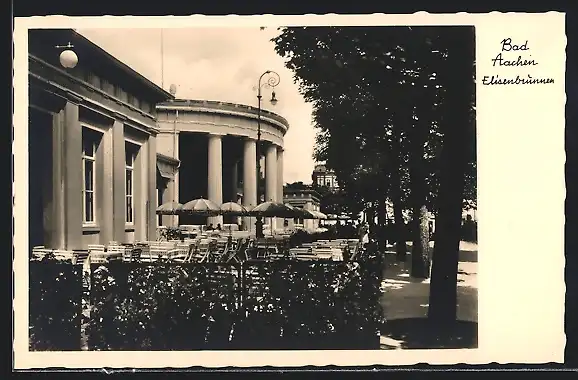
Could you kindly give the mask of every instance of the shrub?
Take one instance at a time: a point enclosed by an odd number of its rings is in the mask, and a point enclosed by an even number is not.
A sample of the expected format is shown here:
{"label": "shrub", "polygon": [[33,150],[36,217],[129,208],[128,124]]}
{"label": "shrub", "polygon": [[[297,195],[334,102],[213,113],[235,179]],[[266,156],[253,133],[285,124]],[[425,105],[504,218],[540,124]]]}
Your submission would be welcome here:
{"label": "shrub", "polygon": [[[379,256],[369,253],[361,257],[362,261],[345,263],[325,263],[282,261],[269,263],[217,264],[178,264],[163,262],[153,264],[117,262],[92,266],[90,280],[90,313],[86,330],[89,350],[164,350],[277,349],[375,349],[379,348],[378,329],[381,319],[379,300],[380,271]],[[31,346],[35,349],[80,350],[81,269],[68,263],[31,262]]]}
{"label": "shrub", "polygon": [[380,280],[378,266],[371,263],[306,263],[281,261],[270,263],[246,263],[242,266],[226,266],[217,264],[157,265],[133,264],[110,264],[94,268],[91,296],[93,307],[89,332],[89,344],[92,350],[141,350],[255,349],[378,348],[377,334],[380,308],[378,302]]}
{"label": "shrub", "polygon": [[56,261],[51,257],[47,257],[42,261],[33,261],[29,263],[29,346],[32,351],[44,350],[57,351],[79,350],[81,343],[81,329],[82,267],[66,262]]}

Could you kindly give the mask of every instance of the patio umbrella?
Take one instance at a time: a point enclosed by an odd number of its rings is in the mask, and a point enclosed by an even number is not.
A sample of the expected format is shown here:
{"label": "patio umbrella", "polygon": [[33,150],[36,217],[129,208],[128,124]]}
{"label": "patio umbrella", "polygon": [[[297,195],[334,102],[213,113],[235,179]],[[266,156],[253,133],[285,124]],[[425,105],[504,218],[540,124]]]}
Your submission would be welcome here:
{"label": "patio umbrella", "polygon": [[200,198],[188,202],[183,205],[182,210],[183,213],[200,215],[207,216],[214,216],[218,215],[221,211],[219,206],[215,203],[207,199]]}
{"label": "patio umbrella", "polygon": [[310,212],[317,216],[318,219],[327,219],[327,215],[319,211],[312,211]]}
{"label": "patio umbrella", "polygon": [[268,217],[291,218],[296,217],[298,213],[295,209],[289,206],[282,203],[276,202],[268,201],[260,204],[247,213],[252,216],[263,217]]}
{"label": "patio umbrella", "polygon": [[156,209],[156,214],[161,215],[173,215],[179,213],[182,209],[183,205],[177,202],[168,202],[163,204]]}
{"label": "patio umbrella", "polygon": [[220,208],[221,213],[224,215],[240,216],[247,215],[248,211],[245,207],[235,202],[226,202],[221,205]]}
{"label": "patio umbrella", "polygon": [[302,215],[301,214],[301,218],[306,219],[318,219],[318,218],[312,211],[305,209],[298,209]]}
{"label": "patio umbrella", "polygon": [[[268,201],[260,204],[247,213],[252,216],[259,217],[267,217],[271,219],[275,217],[282,218],[292,218],[297,217],[298,211],[289,206],[279,202]],[[273,230],[271,230],[271,234],[273,234]]]}

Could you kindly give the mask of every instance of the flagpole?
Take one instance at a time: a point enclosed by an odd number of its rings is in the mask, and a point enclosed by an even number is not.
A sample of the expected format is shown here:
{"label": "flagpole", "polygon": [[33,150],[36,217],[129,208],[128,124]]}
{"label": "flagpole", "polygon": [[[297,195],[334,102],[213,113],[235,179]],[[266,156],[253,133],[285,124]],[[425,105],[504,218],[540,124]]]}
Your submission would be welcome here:
{"label": "flagpole", "polygon": [[164,46],[163,29],[160,30],[161,38],[161,88],[165,89],[164,88]]}

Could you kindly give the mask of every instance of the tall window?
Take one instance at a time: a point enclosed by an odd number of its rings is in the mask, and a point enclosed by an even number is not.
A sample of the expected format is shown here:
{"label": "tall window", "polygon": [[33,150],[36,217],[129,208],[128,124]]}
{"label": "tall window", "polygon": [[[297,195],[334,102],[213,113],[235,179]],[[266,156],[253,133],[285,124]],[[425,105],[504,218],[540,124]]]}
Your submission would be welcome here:
{"label": "tall window", "polygon": [[135,172],[134,174],[136,158],[138,153],[138,145],[129,142],[125,142],[125,153],[126,157],[125,168],[125,184],[126,204],[126,208],[125,222],[128,224],[134,224],[134,184]]}
{"label": "tall window", "polygon": [[94,224],[96,220],[95,213],[95,188],[96,178],[95,174],[96,162],[96,153],[99,141],[98,133],[87,128],[83,128],[82,133],[83,150],[82,151],[82,164],[83,178],[84,178],[82,191],[83,203],[83,222],[86,224]]}

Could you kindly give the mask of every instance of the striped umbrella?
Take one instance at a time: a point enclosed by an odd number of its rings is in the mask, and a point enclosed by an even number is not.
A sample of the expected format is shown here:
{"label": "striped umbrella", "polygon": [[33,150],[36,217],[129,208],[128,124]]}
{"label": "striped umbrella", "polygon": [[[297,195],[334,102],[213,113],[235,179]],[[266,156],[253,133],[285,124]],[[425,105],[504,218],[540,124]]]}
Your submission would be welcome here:
{"label": "striped umbrella", "polygon": [[156,214],[161,215],[173,215],[179,213],[182,209],[182,204],[178,202],[168,202],[163,204],[156,209]]}
{"label": "striped umbrella", "polygon": [[182,207],[182,212],[188,214],[192,214],[208,216],[214,216],[219,215],[221,211],[219,206],[215,203],[207,199],[201,198],[193,200],[186,203]]}

